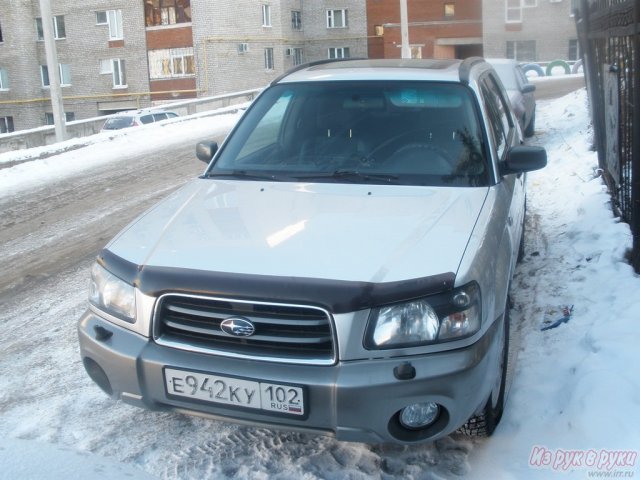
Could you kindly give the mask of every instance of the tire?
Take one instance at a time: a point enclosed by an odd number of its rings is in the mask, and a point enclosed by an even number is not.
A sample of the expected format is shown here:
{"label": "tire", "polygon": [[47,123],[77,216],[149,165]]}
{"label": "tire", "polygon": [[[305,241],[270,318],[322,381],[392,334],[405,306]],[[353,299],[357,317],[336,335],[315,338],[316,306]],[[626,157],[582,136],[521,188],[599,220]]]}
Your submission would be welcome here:
{"label": "tire", "polygon": [[583,64],[582,59],[580,59],[576,61],[571,68],[571,72],[572,74],[576,74],[580,73],[581,69],[583,69]]}
{"label": "tire", "polygon": [[535,110],[534,110],[531,118],[525,129],[524,133],[525,137],[529,138],[533,136],[535,132]]}
{"label": "tire", "polygon": [[518,251],[517,259],[516,261],[518,264],[521,263],[525,256],[525,221],[523,220],[522,232]]}
{"label": "tire", "polygon": [[547,65],[546,70],[546,76],[552,76],[552,70],[556,67],[562,67],[564,70],[565,74],[570,74],[571,72],[571,68],[567,62],[563,60],[554,60]]}
{"label": "tire", "polygon": [[538,64],[532,63],[530,63],[523,66],[522,69],[525,74],[525,76],[527,72],[532,71],[536,72],[538,77],[544,77],[545,75],[545,71]]}
{"label": "tire", "polygon": [[[459,430],[463,434],[474,437],[488,437],[493,434],[502,417],[504,407],[507,366],[509,355],[509,318],[510,300],[508,299],[505,308],[503,323],[502,351],[501,355],[499,379],[500,384],[496,386],[484,407],[482,412],[471,417]],[[497,391],[496,399],[494,401],[494,395]]]}

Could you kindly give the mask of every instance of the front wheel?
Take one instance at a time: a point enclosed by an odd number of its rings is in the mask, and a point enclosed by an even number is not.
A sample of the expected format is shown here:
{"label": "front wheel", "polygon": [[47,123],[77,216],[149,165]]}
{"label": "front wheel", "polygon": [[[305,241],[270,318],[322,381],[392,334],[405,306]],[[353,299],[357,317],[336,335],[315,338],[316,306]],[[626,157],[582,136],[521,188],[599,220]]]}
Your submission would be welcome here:
{"label": "front wheel", "polygon": [[533,136],[535,132],[535,110],[534,110],[531,118],[524,132],[525,137],[529,138]]}
{"label": "front wheel", "polygon": [[508,360],[509,342],[509,311],[510,303],[508,299],[505,309],[501,339],[502,349],[499,362],[499,371],[495,385],[491,395],[480,413],[473,416],[460,428],[460,432],[470,436],[479,437],[487,437],[492,435],[500,421],[504,410],[506,378]]}

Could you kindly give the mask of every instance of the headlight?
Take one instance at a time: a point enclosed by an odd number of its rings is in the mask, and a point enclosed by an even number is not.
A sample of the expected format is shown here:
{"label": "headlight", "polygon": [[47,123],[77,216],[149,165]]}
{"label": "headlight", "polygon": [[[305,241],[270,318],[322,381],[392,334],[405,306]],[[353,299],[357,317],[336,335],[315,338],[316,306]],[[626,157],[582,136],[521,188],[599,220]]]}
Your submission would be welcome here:
{"label": "headlight", "polygon": [[91,281],[90,286],[89,301],[98,308],[120,319],[133,323],[135,322],[135,292],[134,287],[121,280],[106,270],[96,262],[91,270]]}
{"label": "headlight", "polygon": [[369,349],[385,349],[417,346],[453,340],[471,336],[481,328],[481,306],[479,285],[473,282],[449,292],[394,305],[380,307],[372,310],[365,340],[365,347]]}

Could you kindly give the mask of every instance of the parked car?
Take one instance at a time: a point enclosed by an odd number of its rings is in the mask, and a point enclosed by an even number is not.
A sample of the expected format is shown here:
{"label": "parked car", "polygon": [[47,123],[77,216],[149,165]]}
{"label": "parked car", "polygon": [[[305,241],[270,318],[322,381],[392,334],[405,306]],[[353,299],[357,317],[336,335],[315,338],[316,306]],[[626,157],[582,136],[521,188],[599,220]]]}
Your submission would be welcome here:
{"label": "parked car", "polygon": [[517,118],[526,137],[532,137],[535,131],[535,119],[536,103],[534,94],[536,87],[534,84],[530,83],[521,66],[517,61],[509,59],[487,59],[491,64],[498,74],[507,92]]}
{"label": "parked car", "polygon": [[106,131],[115,130],[148,124],[168,119],[169,118],[174,118],[178,116],[176,112],[161,110],[152,110],[145,109],[141,110],[136,110],[120,112],[106,120],[101,130],[102,132]]}
{"label": "parked car", "polygon": [[209,164],[203,175],[178,190],[127,227],[101,251],[93,268],[88,309],[78,323],[82,361],[90,377],[110,396],[144,408],[175,411],[248,424],[333,435],[341,440],[408,444],[436,439],[461,428],[472,435],[491,435],[504,409],[510,322],[508,292],[523,240],[526,172],[546,165],[546,152],[540,147],[522,146],[520,129],[495,71],[480,58],[462,61],[406,60],[355,60],[313,63],[294,70],[274,81],[253,103],[219,149],[214,141],[198,143],[197,156]]}

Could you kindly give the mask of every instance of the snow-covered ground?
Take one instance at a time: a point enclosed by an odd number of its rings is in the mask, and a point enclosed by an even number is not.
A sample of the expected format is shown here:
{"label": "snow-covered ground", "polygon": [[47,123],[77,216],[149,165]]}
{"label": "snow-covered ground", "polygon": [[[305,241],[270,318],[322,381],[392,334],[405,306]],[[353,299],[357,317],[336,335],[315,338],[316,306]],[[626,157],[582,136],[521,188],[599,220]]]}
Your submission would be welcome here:
{"label": "snow-covered ground", "polygon": [[[520,333],[516,371],[502,422],[492,439],[472,440],[456,435],[433,444],[411,447],[369,446],[295,434],[271,434],[263,429],[236,429],[226,424],[142,411],[109,400],[97,389],[76,383],[68,386],[52,384],[51,408],[43,401],[38,411],[12,406],[7,411],[5,392],[14,388],[8,372],[25,372],[33,352],[13,352],[11,368],[0,369],[0,478],[147,478],[148,474],[162,478],[386,478],[439,479],[443,478],[500,479],[632,478],[640,473],[640,357],[638,323],[640,280],[624,259],[632,241],[629,227],[613,216],[607,191],[598,175],[596,154],[592,152],[586,92],[582,89],[559,100],[539,102],[536,135],[530,143],[546,146],[550,160],[547,168],[529,175],[528,183],[527,255],[517,272],[512,293],[513,306],[512,321]],[[91,137],[87,148],[0,169],[0,197],[89,169],[131,149],[152,151],[174,140],[160,127]],[[0,310],[0,323],[6,331],[21,331],[13,322],[34,322],[34,313],[55,309],[56,281],[51,281],[51,296],[24,306],[24,314]],[[125,438],[129,433],[116,425],[156,421],[158,426],[140,438]],[[178,126],[201,138],[211,127],[212,119],[181,122]],[[32,385],[34,397],[45,395],[51,365],[42,364],[42,385]],[[96,441],[95,423],[114,433],[113,446]],[[86,272],[71,271],[65,279],[81,290],[86,283]],[[24,159],[27,152],[12,152],[0,155],[0,165]],[[202,452],[209,457],[208,463],[188,459]],[[64,355],[78,355],[75,345],[63,349]],[[72,304],[71,311],[78,316],[84,307]],[[239,443],[253,445],[248,451],[239,452]],[[61,339],[74,343],[73,330]],[[545,330],[562,317],[567,321]],[[219,118],[233,123],[237,116]],[[63,391],[74,400],[60,399]],[[572,309],[566,318],[562,309]]]}

